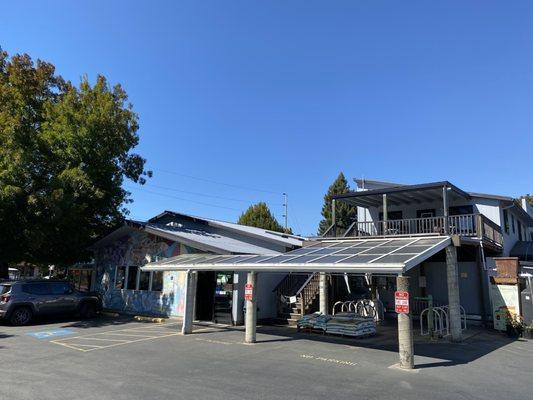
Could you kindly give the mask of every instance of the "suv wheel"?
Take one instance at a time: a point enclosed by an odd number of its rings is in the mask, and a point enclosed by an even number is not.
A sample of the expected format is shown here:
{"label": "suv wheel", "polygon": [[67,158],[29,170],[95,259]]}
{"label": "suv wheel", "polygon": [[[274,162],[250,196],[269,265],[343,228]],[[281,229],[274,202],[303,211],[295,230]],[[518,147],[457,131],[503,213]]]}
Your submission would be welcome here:
{"label": "suv wheel", "polygon": [[27,325],[31,320],[33,316],[33,314],[30,308],[26,307],[18,307],[11,313],[10,320],[11,324],[17,326]]}
{"label": "suv wheel", "polygon": [[86,319],[90,319],[96,317],[97,312],[96,307],[95,305],[89,302],[86,302],[81,305],[80,310],[80,314],[81,318]]}

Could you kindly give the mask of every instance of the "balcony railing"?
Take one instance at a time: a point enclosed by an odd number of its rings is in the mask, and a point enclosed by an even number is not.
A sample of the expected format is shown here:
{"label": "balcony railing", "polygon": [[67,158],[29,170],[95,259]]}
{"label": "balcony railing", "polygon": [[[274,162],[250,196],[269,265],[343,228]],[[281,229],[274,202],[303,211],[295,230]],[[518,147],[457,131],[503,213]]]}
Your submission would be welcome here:
{"label": "balcony railing", "polygon": [[433,217],[405,219],[381,221],[355,222],[346,230],[342,230],[338,227],[333,226],[323,235],[329,237],[367,237],[400,236],[435,235],[455,235],[478,238],[482,238],[500,246],[503,240],[500,227],[481,214],[450,215],[447,220],[443,216],[439,217]]}

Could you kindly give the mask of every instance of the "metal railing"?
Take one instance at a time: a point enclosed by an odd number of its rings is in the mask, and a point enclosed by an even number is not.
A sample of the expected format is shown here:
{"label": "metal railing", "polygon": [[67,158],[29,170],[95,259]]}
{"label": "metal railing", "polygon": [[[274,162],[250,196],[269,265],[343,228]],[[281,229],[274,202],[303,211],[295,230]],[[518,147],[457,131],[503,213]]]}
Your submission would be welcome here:
{"label": "metal railing", "polygon": [[500,227],[482,214],[477,213],[475,214],[453,215],[448,217],[447,222],[444,216],[380,221],[371,221],[355,222],[346,230],[339,232],[339,227],[332,225],[323,236],[327,237],[358,237],[389,236],[442,235],[457,235],[461,236],[482,238],[499,245],[503,244],[503,239]]}

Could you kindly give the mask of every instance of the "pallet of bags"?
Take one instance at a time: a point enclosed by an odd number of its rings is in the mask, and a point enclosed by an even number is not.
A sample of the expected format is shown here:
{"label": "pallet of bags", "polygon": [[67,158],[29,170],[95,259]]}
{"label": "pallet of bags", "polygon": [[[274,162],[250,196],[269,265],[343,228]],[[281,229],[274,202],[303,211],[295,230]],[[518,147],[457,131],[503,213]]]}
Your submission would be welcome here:
{"label": "pallet of bags", "polygon": [[315,329],[325,331],[326,329],[327,323],[331,318],[331,316],[322,314],[320,312],[316,312],[316,313],[305,315],[297,321],[297,327],[302,328]]}
{"label": "pallet of bags", "polygon": [[361,317],[355,314],[343,313],[344,314],[336,315],[327,322],[326,329],[326,333],[336,334],[346,336],[357,337],[374,335],[376,332],[376,326],[372,317]]}

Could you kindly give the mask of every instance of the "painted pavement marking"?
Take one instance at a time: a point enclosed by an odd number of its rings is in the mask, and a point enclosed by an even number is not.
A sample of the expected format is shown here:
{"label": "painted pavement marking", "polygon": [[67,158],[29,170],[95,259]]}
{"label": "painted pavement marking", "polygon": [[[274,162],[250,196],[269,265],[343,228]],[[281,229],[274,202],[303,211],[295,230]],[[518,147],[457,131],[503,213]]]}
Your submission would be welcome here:
{"label": "painted pavement marking", "polygon": [[306,354],[301,354],[300,357],[305,359],[314,360],[321,362],[331,363],[336,364],[342,366],[354,366],[359,365],[355,362],[348,361],[342,360],[340,360],[332,358],[320,357],[312,355]]}
{"label": "painted pavement marking", "polygon": [[230,345],[237,344],[235,343],[218,340],[209,339],[199,338],[195,338],[196,341],[200,341],[210,343],[217,344]]}
{"label": "painted pavement marking", "polygon": [[38,339],[46,339],[54,337],[58,337],[71,335],[76,333],[75,331],[68,329],[56,329],[54,330],[43,331],[35,332],[31,332],[26,335],[31,336]]}
{"label": "painted pavement marking", "polygon": [[[67,338],[49,341],[52,343],[80,351],[85,352],[113,347],[139,342],[180,335],[180,332],[169,329],[164,333],[160,326],[154,327],[146,327],[128,328],[94,333],[80,336],[75,336]],[[91,344],[87,344],[83,341],[92,341],[90,340],[103,342],[101,345]],[[178,325],[176,323],[166,325]]]}

